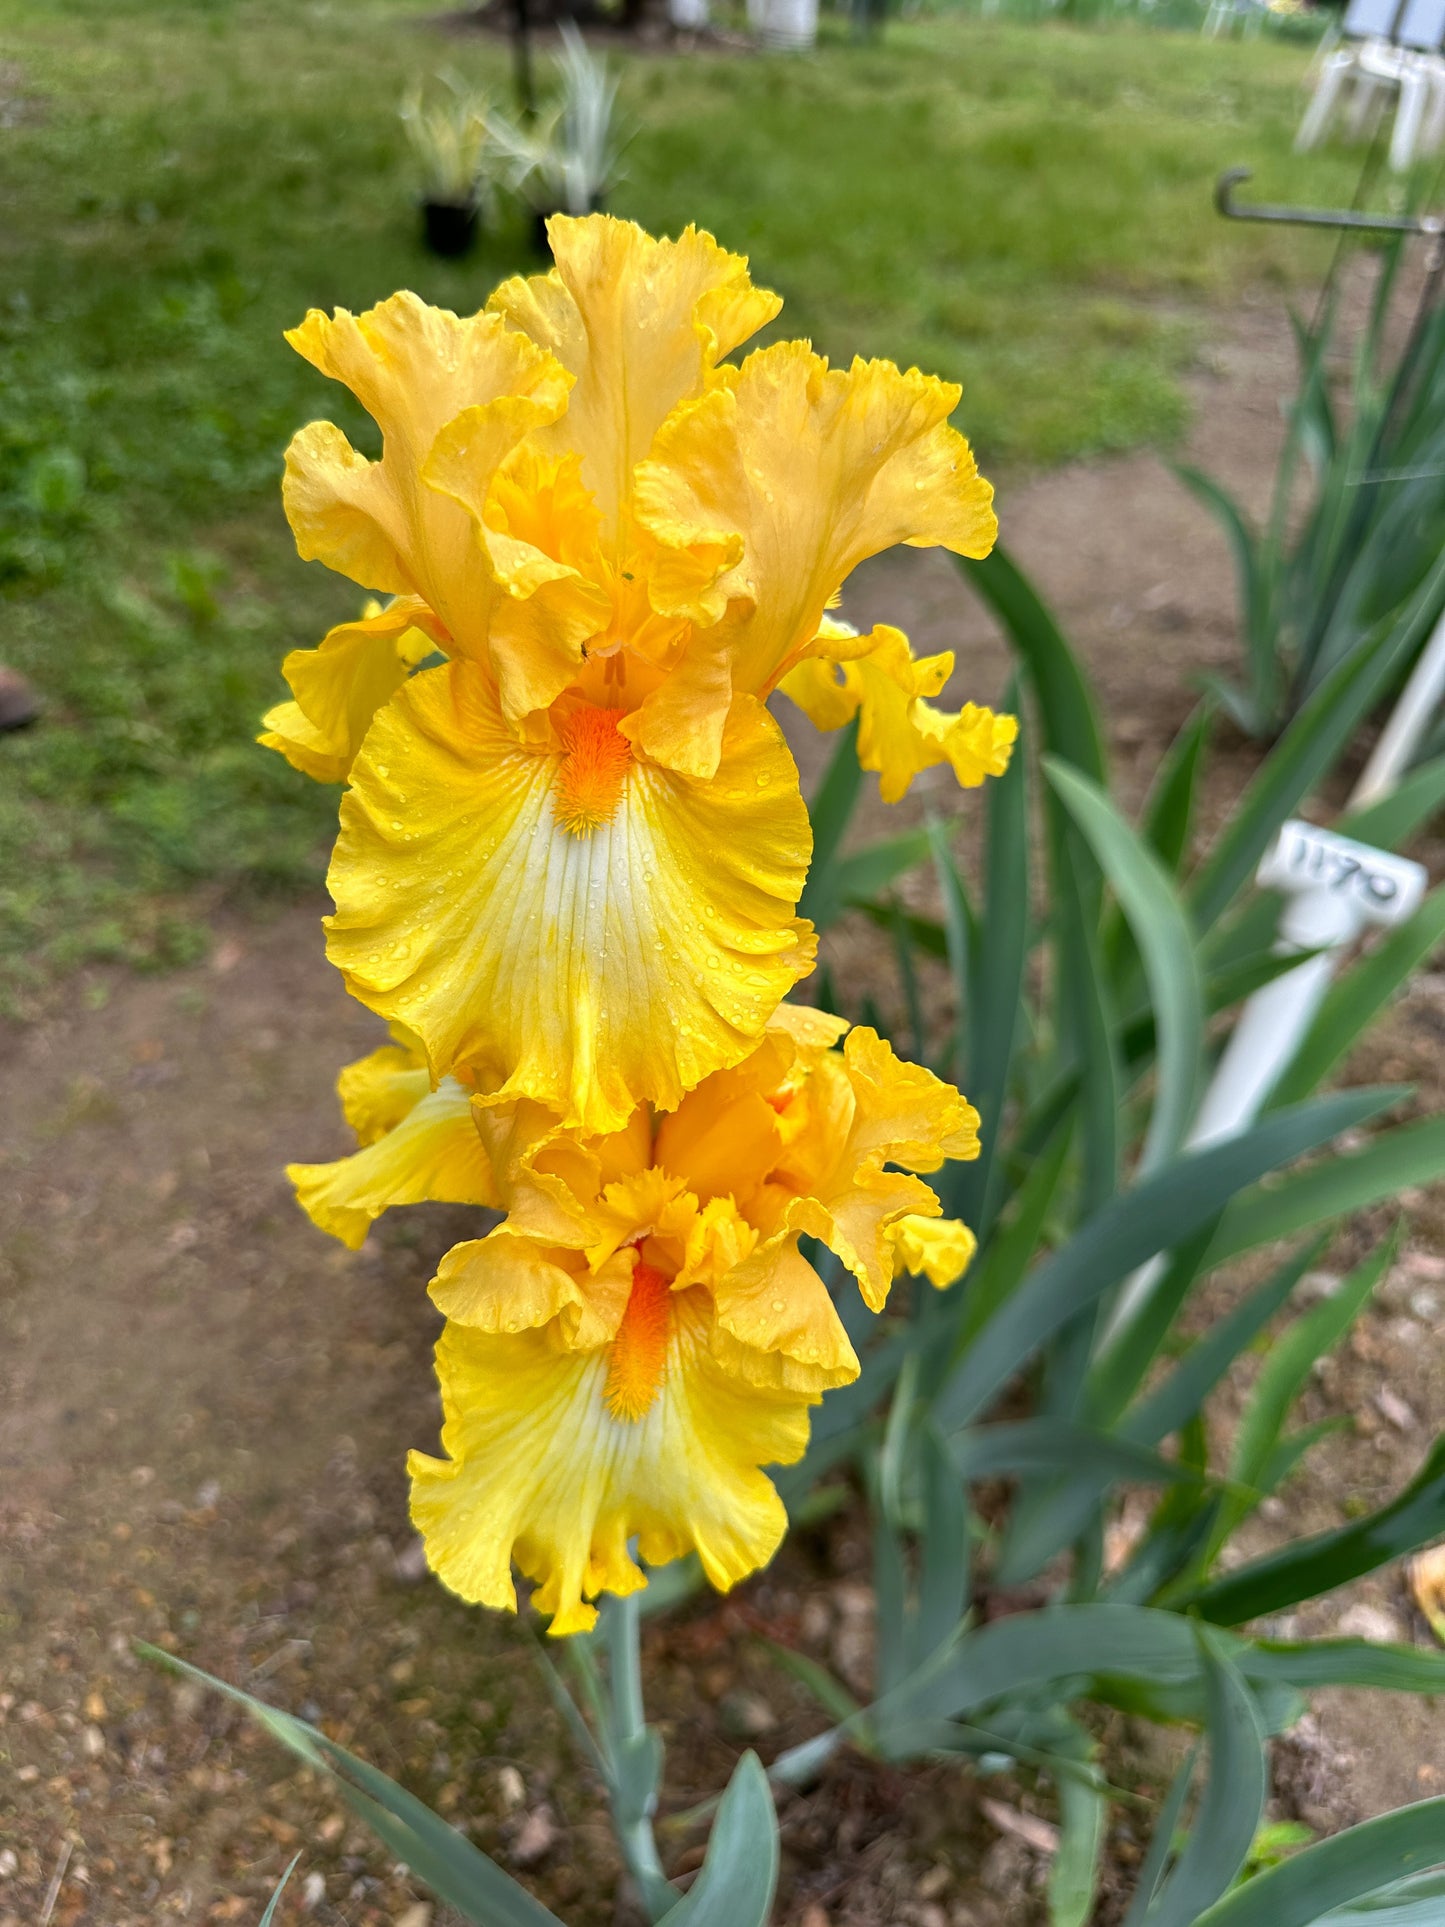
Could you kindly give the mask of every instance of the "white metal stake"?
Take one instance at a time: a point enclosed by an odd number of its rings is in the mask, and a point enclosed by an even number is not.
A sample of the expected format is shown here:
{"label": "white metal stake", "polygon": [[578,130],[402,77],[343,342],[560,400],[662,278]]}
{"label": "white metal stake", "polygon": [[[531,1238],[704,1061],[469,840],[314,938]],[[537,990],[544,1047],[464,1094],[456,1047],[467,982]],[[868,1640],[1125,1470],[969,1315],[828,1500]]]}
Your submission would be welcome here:
{"label": "white metal stake", "polygon": [[1417,746],[1445,696],[1445,611],[1441,615],[1430,639],[1421,654],[1351,796],[1348,808],[1354,811],[1379,800],[1396,788]]}

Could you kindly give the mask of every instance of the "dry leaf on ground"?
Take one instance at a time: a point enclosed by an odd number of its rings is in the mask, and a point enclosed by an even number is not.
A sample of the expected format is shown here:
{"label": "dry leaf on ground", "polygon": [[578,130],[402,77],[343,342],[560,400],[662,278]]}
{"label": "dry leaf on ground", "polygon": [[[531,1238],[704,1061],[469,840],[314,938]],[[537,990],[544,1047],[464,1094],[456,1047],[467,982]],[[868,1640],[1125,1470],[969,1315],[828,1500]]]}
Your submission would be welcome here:
{"label": "dry leaf on ground", "polygon": [[1445,1543],[1419,1552],[1410,1562],[1408,1570],[1411,1592],[1418,1607],[1437,1639],[1445,1645]]}

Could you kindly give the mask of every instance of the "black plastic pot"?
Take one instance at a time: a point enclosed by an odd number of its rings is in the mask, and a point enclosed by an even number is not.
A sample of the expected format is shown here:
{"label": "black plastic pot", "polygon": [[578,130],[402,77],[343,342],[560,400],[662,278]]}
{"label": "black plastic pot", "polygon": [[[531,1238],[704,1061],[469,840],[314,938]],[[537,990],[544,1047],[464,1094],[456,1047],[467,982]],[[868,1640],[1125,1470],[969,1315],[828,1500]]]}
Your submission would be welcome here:
{"label": "black plastic pot", "polygon": [[466,255],[475,243],[478,227],[477,206],[427,200],[422,203],[423,235],[426,247],[437,256],[455,258]]}
{"label": "black plastic pot", "polygon": [[[546,230],[546,224],[553,214],[571,212],[566,209],[534,210],[532,217],[532,237],[534,250],[541,258],[551,259],[551,252]],[[589,212],[596,213],[604,210],[604,198],[600,193],[590,197]]]}

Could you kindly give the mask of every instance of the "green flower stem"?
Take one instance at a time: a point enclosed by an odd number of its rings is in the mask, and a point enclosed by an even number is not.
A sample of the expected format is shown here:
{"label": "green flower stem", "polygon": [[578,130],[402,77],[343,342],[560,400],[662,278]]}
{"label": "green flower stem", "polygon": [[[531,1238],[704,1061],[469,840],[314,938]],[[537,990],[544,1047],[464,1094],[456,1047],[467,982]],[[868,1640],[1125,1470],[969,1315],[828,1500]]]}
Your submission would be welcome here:
{"label": "green flower stem", "polygon": [[657,1737],[647,1727],[643,1703],[640,1660],[640,1614],[636,1595],[608,1599],[605,1613],[609,1658],[612,1769],[610,1791],[614,1828],[625,1860],[651,1921],[659,1921],[680,1898],[664,1874],[652,1825],[661,1752]]}

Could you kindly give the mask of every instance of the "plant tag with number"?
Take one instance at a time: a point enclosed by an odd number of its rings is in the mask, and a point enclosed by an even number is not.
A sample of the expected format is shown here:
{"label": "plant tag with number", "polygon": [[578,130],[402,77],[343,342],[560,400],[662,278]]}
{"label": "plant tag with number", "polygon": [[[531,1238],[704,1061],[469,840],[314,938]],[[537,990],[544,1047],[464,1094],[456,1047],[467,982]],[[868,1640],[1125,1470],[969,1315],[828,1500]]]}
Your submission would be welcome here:
{"label": "plant tag with number", "polygon": [[1317,892],[1345,895],[1362,922],[1389,925],[1404,921],[1419,907],[1429,878],[1423,865],[1296,819],[1285,823],[1259,865],[1256,878],[1261,887],[1292,895]]}

